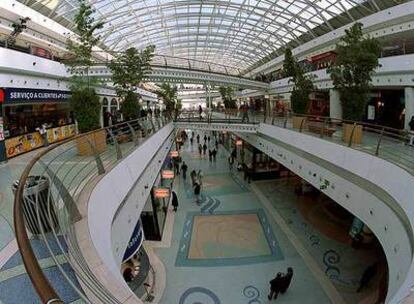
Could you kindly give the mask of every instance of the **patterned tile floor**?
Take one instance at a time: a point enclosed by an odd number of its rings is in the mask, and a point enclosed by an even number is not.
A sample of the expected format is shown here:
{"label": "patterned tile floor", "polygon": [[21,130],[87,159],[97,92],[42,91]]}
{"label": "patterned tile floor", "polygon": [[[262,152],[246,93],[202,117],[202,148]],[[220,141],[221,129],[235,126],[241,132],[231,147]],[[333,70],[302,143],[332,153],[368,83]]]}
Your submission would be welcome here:
{"label": "patterned tile floor", "polygon": [[[40,302],[27,274],[24,268],[20,254],[18,251],[14,236],[13,219],[13,194],[11,188],[12,183],[19,178],[28,161],[41,150],[37,150],[12,159],[5,164],[0,165],[0,304],[13,304],[20,303],[35,304]],[[72,289],[68,289],[66,280],[58,269],[45,246],[43,241],[32,239],[31,242],[35,252],[40,261],[41,267],[45,269],[45,273],[56,290],[62,297],[66,303],[79,303],[79,297]],[[59,254],[56,244],[52,246],[57,254],[57,259],[69,276],[75,281],[74,274],[67,263],[63,254]],[[68,166],[73,166],[73,164],[68,164]]]}
{"label": "patterned tile floor", "polygon": [[[279,271],[286,272],[287,267],[292,266],[296,272],[291,286],[288,292],[277,299],[278,303],[332,303],[302,258],[271,216],[267,214],[261,201],[250,189],[249,185],[243,181],[238,173],[230,173],[227,162],[227,152],[220,146],[217,162],[210,163],[207,157],[199,157],[195,146],[191,147],[185,145],[182,155],[189,167],[189,172],[193,169],[204,171],[202,204],[198,206],[195,202],[188,179],[184,181],[181,177],[176,180],[174,186],[178,195],[180,205],[175,219],[171,248],[157,248],[156,252],[163,262],[166,268],[167,285],[161,303],[178,303],[182,304],[193,303],[230,303],[268,303],[267,297],[270,279]],[[258,210],[264,214],[268,226],[251,233],[243,229],[250,219],[241,220],[237,229],[228,228],[220,231],[220,227],[225,227],[231,216],[239,217],[244,214],[253,214]],[[251,242],[250,238],[267,233],[267,228],[272,236],[260,241],[262,246],[266,244],[271,247],[273,240],[275,245],[271,255],[266,248],[257,252],[249,252],[249,261],[243,261],[239,250],[243,250]],[[216,216],[211,223],[210,232],[204,231],[202,227],[193,227],[194,217],[205,218],[211,216]],[[191,247],[192,241],[186,239],[196,236],[203,239],[196,241],[199,251],[193,256],[183,245]],[[219,215],[225,215],[220,220]],[[240,235],[235,236],[236,230]],[[196,259],[197,265],[192,264]],[[212,239],[214,244],[211,250]]]}

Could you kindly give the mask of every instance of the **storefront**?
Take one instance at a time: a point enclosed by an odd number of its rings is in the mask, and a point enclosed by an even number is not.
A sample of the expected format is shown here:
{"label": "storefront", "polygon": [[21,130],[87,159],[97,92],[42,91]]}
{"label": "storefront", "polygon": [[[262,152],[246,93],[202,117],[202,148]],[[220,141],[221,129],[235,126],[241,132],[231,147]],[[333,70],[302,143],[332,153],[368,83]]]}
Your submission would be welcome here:
{"label": "storefront", "polygon": [[7,159],[40,147],[44,145],[44,141],[38,130],[44,127],[47,129],[47,139],[49,143],[53,143],[62,140],[75,134],[75,127],[70,113],[68,101],[71,92],[64,91],[14,88],[2,88],[1,90],[4,97],[4,101],[2,106],[3,128],[3,134],[5,141]]}
{"label": "storefront", "polygon": [[171,197],[172,184],[174,179],[174,173],[171,169],[171,157],[167,156],[162,167],[161,171],[158,175],[152,187],[151,194],[148,198],[141,214],[141,218],[145,235],[147,240],[161,240],[163,233]]}

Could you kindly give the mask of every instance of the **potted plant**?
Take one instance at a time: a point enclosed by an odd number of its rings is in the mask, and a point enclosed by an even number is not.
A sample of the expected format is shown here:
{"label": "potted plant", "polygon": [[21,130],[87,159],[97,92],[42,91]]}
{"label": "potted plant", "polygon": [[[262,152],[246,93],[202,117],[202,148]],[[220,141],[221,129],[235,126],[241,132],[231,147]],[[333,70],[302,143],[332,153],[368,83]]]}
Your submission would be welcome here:
{"label": "potted plant", "polygon": [[290,99],[291,101],[291,108],[294,114],[292,120],[293,128],[298,129],[303,128],[307,118],[302,115],[306,114],[309,99],[309,95],[314,89],[312,80],[312,76],[306,75],[303,69],[296,61],[292,54],[291,49],[287,48],[285,52],[285,55],[282,72],[285,77],[290,77],[292,78],[288,81],[294,84]]}
{"label": "potted plant", "polygon": [[112,80],[114,84],[117,95],[123,98],[120,110],[123,115],[125,120],[133,120],[139,118],[141,107],[139,103],[139,95],[136,91],[138,86],[142,80],[151,70],[150,64],[154,53],[155,47],[151,45],[145,48],[144,50],[140,51],[133,47],[128,49],[124,52],[119,53],[108,65],[108,66],[112,73]]}
{"label": "potted plant", "polygon": [[103,23],[94,21],[96,20],[92,17],[94,11],[88,3],[84,0],[80,0],[80,5],[79,10],[74,19],[76,31],[78,35],[76,42],[69,38],[67,43],[67,47],[71,55],[63,62],[69,67],[72,74],[71,81],[71,91],[72,95],[69,102],[77,123],[79,133],[88,133],[87,135],[78,139],[77,142],[78,153],[81,155],[91,155],[96,152],[100,153],[106,149],[106,134],[105,130],[97,130],[100,126],[100,114],[101,106],[97,95],[94,89],[97,82],[89,77],[89,68],[93,65],[92,50],[99,42],[100,37],[95,35],[95,31],[103,27]]}
{"label": "potted plant", "polygon": [[176,114],[177,91],[178,89],[175,85],[171,85],[167,83],[163,83],[156,92],[157,96],[162,99],[166,108],[166,112],[170,115],[173,113]]}
{"label": "potted plant", "polygon": [[[378,60],[381,50],[378,40],[374,38],[364,36],[361,23],[355,23],[353,26],[345,31],[345,36],[341,38],[339,42],[336,46],[337,58],[335,64],[327,70],[333,80],[334,88],[339,91],[343,115],[344,120],[360,121],[363,117],[367,102],[371,84],[371,78],[372,74],[379,64]],[[343,123],[343,141],[347,142],[362,143],[362,125],[351,123]]]}

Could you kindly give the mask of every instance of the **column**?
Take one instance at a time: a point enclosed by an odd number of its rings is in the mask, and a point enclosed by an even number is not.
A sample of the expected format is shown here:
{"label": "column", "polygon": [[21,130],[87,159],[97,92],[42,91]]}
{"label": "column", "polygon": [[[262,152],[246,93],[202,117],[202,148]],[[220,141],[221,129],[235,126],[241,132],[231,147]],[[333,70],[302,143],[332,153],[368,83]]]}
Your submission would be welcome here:
{"label": "column", "polygon": [[330,99],[330,117],[333,118],[342,119],[342,108],[340,99],[340,95],[338,91],[333,89],[330,89],[329,93]]}
{"label": "column", "polygon": [[409,124],[410,121],[412,116],[414,115],[414,87],[407,87],[404,89],[405,93],[405,129],[410,129]]}

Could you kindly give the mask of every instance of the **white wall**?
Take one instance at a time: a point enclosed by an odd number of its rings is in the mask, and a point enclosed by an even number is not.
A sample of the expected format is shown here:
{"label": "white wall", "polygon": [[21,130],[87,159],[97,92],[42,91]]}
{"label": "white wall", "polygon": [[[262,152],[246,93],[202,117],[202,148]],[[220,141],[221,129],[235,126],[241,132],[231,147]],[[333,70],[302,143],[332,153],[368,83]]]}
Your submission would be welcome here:
{"label": "white wall", "polygon": [[[104,176],[95,187],[90,196],[88,207],[88,225],[93,243],[101,259],[113,274],[113,278],[126,286],[121,274],[120,273],[120,261],[142,209],[149,194],[154,170],[159,170],[163,162],[159,163],[159,159],[165,156],[165,152],[172,144],[173,123],[170,123],[148,139]],[[123,203],[131,189],[138,192],[135,200],[127,200]],[[144,189],[143,184],[148,185],[148,189]],[[123,204],[123,208],[118,212],[120,205]],[[161,149],[159,146],[167,141]],[[114,248],[118,249],[114,254]],[[148,166],[149,171],[144,169]]]}
{"label": "white wall", "polygon": [[[383,246],[389,265],[389,290],[388,299],[389,303],[397,303],[407,295],[414,281],[414,273],[411,242],[412,237],[414,208],[412,201],[414,194],[414,177],[404,170],[386,161],[363,152],[335,144],[322,139],[297,132],[265,124],[260,124],[259,132],[276,139],[297,149],[304,151],[353,174],[383,189],[389,196],[394,205],[385,204],[379,193],[372,193],[352,183],[338,174],[333,173],[321,166],[280,146],[274,144],[254,135],[240,135],[319,189],[321,179],[328,179],[335,188],[329,187],[323,192],[364,221],[373,231]],[[401,219],[406,220],[407,226],[403,225]]]}

